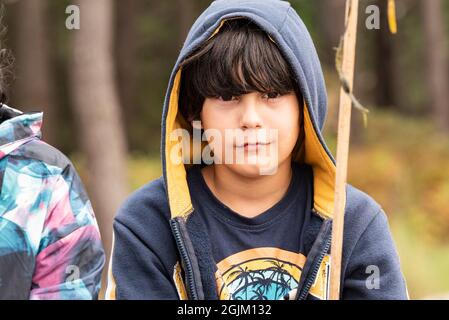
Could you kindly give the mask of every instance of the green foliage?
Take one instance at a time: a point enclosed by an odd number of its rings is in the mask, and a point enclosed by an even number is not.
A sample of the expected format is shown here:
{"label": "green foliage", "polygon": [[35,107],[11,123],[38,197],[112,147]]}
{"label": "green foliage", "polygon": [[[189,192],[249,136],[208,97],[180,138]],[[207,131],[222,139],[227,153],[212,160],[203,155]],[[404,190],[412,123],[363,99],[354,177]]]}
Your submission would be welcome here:
{"label": "green foliage", "polygon": [[392,217],[390,220],[390,225],[400,258],[403,273],[406,280],[409,293],[411,299],[448,299],[449,285],[449,245],[445,244],[433,244],[431,245],[422,239],[419,225],[415,221],[398,217]]}
{"label": "green foliage", "polygon": [[[398,249],[411,298],[416,299],[436,297],[449,291],[449,235],[449,160],[449,138],[438,133],[431,121],[423,118],[406,117],[397,113],[372,109],[368,128],[359,133],[360,143],[350,146],[348,182],[370,195],[382,206],[389,217],[391,229]],[[326,140],[334,155],[336,148],[336,135],[327,129]]]}
{"label": "green foliage", "polygon": [[449,237],[449,213],[447,209],[449,204],[449,149],[449,138],[439,134],[429,121],[409,118],[392,113],[375,110],[371,113],[369,128],[361,132],[361,143],[350,148],[348,181],[373,196],[385,209],[388,214],[414,220],[418,223],[422,238],[431,243],[447,241]]}

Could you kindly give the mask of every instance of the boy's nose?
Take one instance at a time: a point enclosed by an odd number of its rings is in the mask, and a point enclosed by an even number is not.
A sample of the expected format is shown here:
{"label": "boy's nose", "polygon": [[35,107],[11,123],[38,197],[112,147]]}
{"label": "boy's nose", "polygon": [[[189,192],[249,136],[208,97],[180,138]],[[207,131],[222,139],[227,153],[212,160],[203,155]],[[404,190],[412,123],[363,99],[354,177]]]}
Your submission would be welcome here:
{"label": "boy's nose", "polygon": [[242,102],[241,109],[240,128],[244,129],[253,128],[259,128],[263,126],[262,116],[259,113],[257,99],[254,97],[246,97]]}

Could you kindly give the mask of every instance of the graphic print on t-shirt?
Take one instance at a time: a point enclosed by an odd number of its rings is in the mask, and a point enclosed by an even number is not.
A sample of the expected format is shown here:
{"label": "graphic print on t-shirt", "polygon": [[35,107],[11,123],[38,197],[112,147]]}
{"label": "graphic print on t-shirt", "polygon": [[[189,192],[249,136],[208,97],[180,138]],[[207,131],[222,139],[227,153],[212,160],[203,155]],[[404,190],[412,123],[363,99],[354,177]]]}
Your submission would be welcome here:
{"label": "graphic print on t-shirt", "polygon": [[217,265],[218,269],[216,274],[219,293],[220,300],[279,300],[291,290],[297,288],[300,276],[305,260],[304,255],[276,248],[256,248],[239,252],[224,259]]}
{"label": "graphic print on t-shirt", "polygon": [[[265,247],[267,248],[258,248],[242,251],[226,258],[217,264],[216,278],[219,298],[221,300],[277,300],[282,299],[290,291],[297,288],[306,257],[302,254],[275,248]],[[309,292],[314,297],[321,300],[327,300],[329,296],[330,256],[326,255],[323,260],[317,273],[316,278]]]}

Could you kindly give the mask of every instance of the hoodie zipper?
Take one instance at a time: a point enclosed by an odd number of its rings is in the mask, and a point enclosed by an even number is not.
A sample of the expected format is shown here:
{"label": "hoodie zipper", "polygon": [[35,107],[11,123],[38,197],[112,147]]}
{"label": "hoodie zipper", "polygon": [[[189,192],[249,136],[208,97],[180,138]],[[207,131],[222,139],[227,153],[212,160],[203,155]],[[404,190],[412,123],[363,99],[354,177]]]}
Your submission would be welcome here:
{"label": "hoodie zipper", "polygon": [[[298,300],[305,300],[316,278],[318,272],[321,266],[321,264],[331,245],[331,232],[332,220],[324,220],[323,223],[326,224],[326,223],[331,224],[326,229],[322,229],[319,233],[317,239],[324,233],[326,237],[324,241],[323,247],[320,251],[319,256],[313,264],[311,271],[307,277],[304,284],[302,286],[301,290],[298,294],[296,298]],[[322,215],[312,207],[312,211],[319,216]],[[311,251],[314,248],[312,247]]]}
{"label": "hoodie zipper", "polygon": [[321,266],[321,264],[324,258],[330,247],[331,243],[331,238],[328,236],[324,247],[320,254],[319,258],[314,267],[311,275],[308,279],[304,286],[300,295],[297,300],[305,300],[310,290],[310,289],[314,282],[317,274]]}
{"label": "hoodie zipper", "polygon": [[188,292],[192,300],[198,300],[198,296],[197,292],[194,278],[193,273],[193,269],[186,249],[176,220],[172,219],[170,222],[174,235],[175,240],[179,250],[185,274]]}

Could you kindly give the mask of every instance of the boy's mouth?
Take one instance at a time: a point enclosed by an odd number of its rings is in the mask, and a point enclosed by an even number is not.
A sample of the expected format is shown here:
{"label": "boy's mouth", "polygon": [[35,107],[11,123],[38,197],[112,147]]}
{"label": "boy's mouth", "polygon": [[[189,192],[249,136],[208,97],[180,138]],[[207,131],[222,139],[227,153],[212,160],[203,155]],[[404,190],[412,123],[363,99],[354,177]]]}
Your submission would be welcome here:
{"label": "boy's mouth", "polygon": [[271,144],[271,142],[246,142],[243,144],[235,146],[238,148],[244,148],[245,151],[252,151],[257,150],[265,146],[267,146]]}

